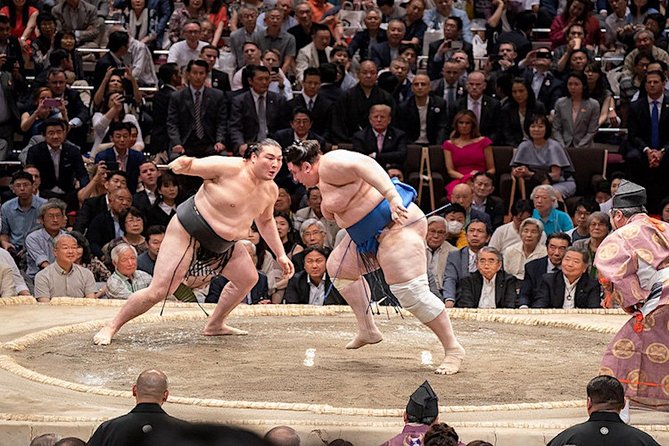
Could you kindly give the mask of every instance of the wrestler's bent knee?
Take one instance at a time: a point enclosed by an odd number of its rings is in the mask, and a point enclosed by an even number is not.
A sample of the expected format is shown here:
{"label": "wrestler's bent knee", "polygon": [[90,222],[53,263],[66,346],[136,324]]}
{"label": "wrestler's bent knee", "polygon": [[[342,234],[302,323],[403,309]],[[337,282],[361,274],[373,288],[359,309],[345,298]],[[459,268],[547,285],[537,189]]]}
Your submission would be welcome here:
{"label": "wrestler's bent knee", "polygon": [[419,320],[424,323],[428,323],[437,318],[443,312],[445,307],[443,302],[429,290],[429,284],[427,274],[424,274],[415,278],[405,282],[394,284],[389,286],[392,293],[396,296],[403,308],[410,312]]}

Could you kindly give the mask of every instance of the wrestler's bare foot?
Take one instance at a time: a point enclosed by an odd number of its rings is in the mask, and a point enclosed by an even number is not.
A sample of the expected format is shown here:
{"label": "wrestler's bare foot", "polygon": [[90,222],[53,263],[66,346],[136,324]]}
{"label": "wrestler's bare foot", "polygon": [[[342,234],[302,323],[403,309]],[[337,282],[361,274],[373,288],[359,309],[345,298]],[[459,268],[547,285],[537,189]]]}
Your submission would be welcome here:
{"label": "wrestler's bare foot", "polygon": [[435,371],[436,374],[449,375],[456,374],[459,370],[462,362],[465,356],[465,351],[463,347],[458,345],[457,347],[448,348],[445,352],[446,356],[441,364]]}
{"label": "wrestler's bare foot", "polygon": [[116,332],[117,331],[108,326],[105,326],[95,335],[93,340],[95,345],[107,345],[111,344],[112,339]]}
{"label": "wrestler's bare foot", "polygon": [[203,336],[228,336],[237,335],[235,336],[244,335],[248,335],[248,331],[243,330],[234,328],[227,325],[223,325],[217,328],[207,327],[203,331]]}
{"label": "wrestler's bare foot", "polygon": [[363,333],[361,332],[357,334],[355,338],[346,345],[346,349],[357,349],[367,345],[375,344],[381,342],[383,338],[382,334],[378,331],[372,331]]}

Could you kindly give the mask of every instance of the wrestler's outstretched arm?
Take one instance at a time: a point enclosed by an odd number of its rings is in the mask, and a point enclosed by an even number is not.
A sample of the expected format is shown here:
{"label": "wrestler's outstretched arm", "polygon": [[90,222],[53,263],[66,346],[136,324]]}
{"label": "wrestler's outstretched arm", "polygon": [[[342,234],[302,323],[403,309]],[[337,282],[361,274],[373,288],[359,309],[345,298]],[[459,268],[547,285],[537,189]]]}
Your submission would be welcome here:
{"label": "wrestler's outstretched arm", "polygon": [[277,261],[281,267],[283,272],[283,278],[288,279],[294,275],[294,266],[286,254],[277,229],[273,214],[274,203],[278,194],[278,188],[274,198],[271,203],[255,220],[256,225],[260,234],[264,239],[271,250],[275,254]]}
{"label": "wrestler's outstretched arm", "polygon": [[244,162],[242,158],[236,157],[227,157],[215,155],[202,158],[197,158],[186,156],[181,156],[172,161],[168,166],[175,174],[181,174],[185,175],[198,176],[202,178],[211,180],[220,176],[224,176],[236,173],[242,167]]}
{"label": "wrestler's outstretched arm", "polygon": [[371,157],[359,153],[343,150],[336,150],[328,153],[321,158],[319,171],[320,179],[326,183],[334,185],[343,185],[361,179],[376,189],[390,204],[392,220],[399,222],[407,218],[407,210],[404,206],[401,198],[384,169]]}

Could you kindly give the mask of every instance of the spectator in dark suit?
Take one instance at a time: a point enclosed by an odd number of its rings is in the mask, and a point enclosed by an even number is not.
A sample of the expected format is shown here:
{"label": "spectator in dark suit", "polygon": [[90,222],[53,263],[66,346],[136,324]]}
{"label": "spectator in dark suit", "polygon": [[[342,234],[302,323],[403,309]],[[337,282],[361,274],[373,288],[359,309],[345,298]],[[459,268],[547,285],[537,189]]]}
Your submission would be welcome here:
{"label": "spectator in dark suit", "polygon": [[[465,216],[466,220],[465,224],[469,224],[469,222],[476,220],[480,220],[486,223],[491,228],[492,228],[490,216],[485,212],[481,212],[473,207],[474,192],[472,187],[466,183],[461,183],[454,187],[451,196],[452,202],[460,205],[464,208],[466,212]],[[492,229],[490,229],[489,233],[492,233]]]}
{"label": "spectator in dark suit", "polygon": [[[111,136],[112,147],[98,153],[95,158],[96,165],[103,162],[108,166],[114,166],[109,170],[120,170],[126,173],[127,185],[132,194],[137,190],[137,186],[139,177],[139,168],[145,159],[143,153],[130,149],[130,131],[133,124],[124,122],[112,122],[110,126],[109,132]],[[115,168],[117,164],[118,168]]]}
{"label": "spectator in dark suit", "polygon": [[477,271],[462,279],[458,284],[457,290],[458,299],[455,306],[462,308],[515,308],[516,302],[516,278],[512,275],[505,273],[502,267],[502,254],[494,248],[488,247],[482,247],[476,256]]}
{"label": "spectator in dark suit", "polygon": [[168,151],[170,147],[169,137],[167,129],[167,122],[170,97],[181,86],[182,80],[181,74],[177,63],[167,63],[160,66],[158,73],[159,80],[162,84],[161,88],[154,96],[152,103],[153,106],[152,113],[153,122],[151,132],[151,136],[150,153],[155,154],[164,151]]}
{"label": "spectator in dark suit", "polygon": [[139,255],[137,258],[137,269],[145,272],[153,276],[155,264],[165,233],[166,227],[158,225],[148,226],[146,233],[147,250]]}
{"label": "spectator in dark suit", "polygon": [[318,94],[321,86],[321,76],[318,68],[308,68],[303,72],[302,93],[295,95],[293,99],[288,104],[291,110],[301,107],[308,110],[311,116],[313,131],[317,134],[325,137],[328,133],[330,128],[333,102]]}
{"label": "spectator in dark suit", "polygon": [[[77,186],[82,187],[88,183],[88,176],[82,160],[80,151],[78,147],[66,141],[67,131],[66,123],[61,120],[51,119],[44,122],[43,131],[45,140],[29,148],[26,163],[35,166],[40,172],[41,180],[39,188],[41,196],[47,198],[55,197],[65,199],[69,204],[76,203],[76,196]],[[53,162],[55,157],[57,161]]]}
{"label": "spectator in dark suit", "polygon": [[321,85],[318,94],[322,97],[328,100],[334,104],[341,98],[343,91],[338,83],[339,69],[338,64],[334,63],[327,63],[329,64],[324,64],[319,67],[319,71],[321,75]]}
{"label": "spectator in dark suit", "polygon": [[68,132],[68,139],[81,148],[85,145],[89,127],[90,115],[88,108],[83,103],[78,92],[71,89],[67,86],[65,74],[63,70],[58,68],[51,68],[47,74],[47,85],[51,90],[55,99],[60,99],[66,105],[70,128]]}
{"label": "spectator in dark suit", "polygon": [[[97,428],[87,443],[91,446],[99,446],[115,444],[140,444],[152,432],[158,432],[168,426],[176,424],[184,424],[183,422],[166,414],[161,407],[167,400],[169,394],[166,374],[158,370],[145,370],[139,375],[136,384],[132,386],[132,392],[137,404],[131,412],[121,417],[106,421]],[[147,425],[152,428],[149,433],[146,429]]]}
{"label": "spectator in dark suit", "polygon": [[326,270],[326,266],[327,254],[323,248],[313,247],[305,249],[305,270],[297,274],[289,280],[284,297],[284,302],[288,304],[331,305],[344,305],[346,303],[334,286],[331,286],[331,281]]}
{"label": "spectator in dark suit", "polygon": [[494,176],[486,172],[478,172],[472,176],[473,183],[472,187],[473,193],[472,209],[482,212],[488,215],[492,225],[493,231],[504,223],[504,217],[505,213],[504,204],[501,198],[492,195],[494,188]]}
{"label": "spectator in dark suit", "polygon": [[215,67],[220,55],[220,51],[216,46],[210,45],[206,45],[200,51],[200,58],[206,61],[209,66],[209,73],[205,82],[206,87],[217,89],[224,93],[232,91],[229,77],[227,73],[221,70],[216,69]]}
{"label": "spectator in dark suit", "polygon": [[441,74],[441,78],[431,81],[431,87],[433,94],[443,99],[449,108],[455,109],[458,100],[466,94],[465,85],[462,75],[464,72],[461,64],[456,59],[448,58],[443,64]]}
{"label": "spectator in dark suit", "polygon": [[471,43],[465,42],[462,37],[463,23],[462,18],[455,16],[451,16],[446,19],[443,26],[444,38],[430,43],[428,51],[428,72],[431,79],[438,79],[441,74],[444,62],[452,55],[455,50],[460,50],[466,53],[470,61],[474,61],[473,52],[473,48]]}
{"label": "spectator in dark suit", "polygon": [[484,72],[476,71],[469,74],[467,80],[467,94],[461,98],[456,103],[456,111],[471,110],[477,117],[478,122],[481,135],[488,136],[496,145],[500,139],[499,126],[501,111],[500,102],[489,96],[483,94],[487,84]]}
{"label": "spectator in dark suit", "polygon": [[192,60],[187,64],[186,75],[189,83],[189,87],[173,94],[170,99],[167,123],[167,127],[172,153],[177,155],[184,154],[191,156],[201,157],[219,153],[225,149],[224,141],[227,129],[227,106],[224,94],[217,89],[206,87],[205,83],[208,74],[209,66],[204,60]]}
{"label": "spectator in dark suit", "polygon": [[392,164],[396,164],[403,165],[406,160],[407,150],[407,141],[406,134],[401,130],[390,125],[392,117],[392,110],[388,105],[378,104],[371,107],[369,113],[369,126],[353,135],[352,143],[354,151],[368,155],[376,160],[384,168]]}
{"label": "spectator in dark suit", "polygon": [[562,308],[566,309],[577,308],[601,308],[601,289],[597,280],[590,277],[587,273],[589,255],[586,251],[573,247],[569,247],[566,252],[561,264],[562,271],[545,275],[541,281],[533,308]]}
{"label": "spectator in dark suit", "polygon": [[532,49],[532,44],[530,40],[533,27],[536,20],[536,15],[531,11],[521,11],[515,15],[515,19],[511,26],[513,28],[507,31],[502,31],[501,26],[498,32],[496,45],[499,46],[504,43],[509,43],[513,44],[519,60],[523,60]]}
{"label": "spectator in dark suit", "polygon": [[[420,144],[441,145],[447,138],[449,127],[449,116],[447,106],[444,100],[440,97],[430,94],[430,81],[428,76],[424,74],[417,74],[414,78],[412,85],[413,97],[405,101],[398,106],[396,115],[400,117],[397,122],[399,128],[405,132],[410,143]],[[419,109],[426,108],[425,114],[420,113]]]}
{"label": "spectator in dark suit", "polygon": [[[312,130],[312,120],[311,115],[307,109],[302,107],[297,107],[292,110],[292,116],[290,124],[290,128],[282,129],[271,135],[271,138],[275,140],[284,149],[297,142],[301,142],[307,140],[317,140],[322,150],[326,148],[326,142],[324,138]],[[287,179],[292,182],[291,176],[288,170],[286,163],[282,163],[281,169],[275,178],[276,182],[282,179]]]}
{"label": "spectator in dark suit", "polygon": [[86,236],[89,241],[92,253],[98,257],[103,257],[102,247],[109,242],[117,238],[121,238],[123,234],[119,219],[121,213],[129,208],[132,203],[132,196],[127,188],[122,188],[114,191],[109,194],[109,210],[96,215],[91,221]]}
{"label": "spectator in dark suit", "polygon": [[269,91],[270,73],[268,68],[260,65],[251,65],[246,68],[249,73],[248,81],[250,86],[250,90],[233,97],[230,121],[230,136],[233,152],[243,154],[248,144],[265,138],[272,133],[287,127],[287,105],[284,97]]}
{"label": "spectator in dark suit", "polygon": [[525,69],[521,74],[530,84],[537,100],[541,101],[548,110],[553,110],[556,100],[564,95],[564,85],[562,81],[556,77],[550,69],[551,63],[551,51],[547,48],[539,48],[529,52],[525,60]]}
{"label": "spectator in dark suit", "polygon": [[[100,166],[98,166],[98,171],[104,171],[104,180],[102,184],[102,189],[106,192],[84,199],[81,208],[77,214],[77,218],[74,227],[75,231],[85,234],[94,217],[100,214],[108,212],[108,198],[110,193],[122,188],[127,190],[127,182],[125,172],[117,171],[108,171]],[[94,179],[91,183],[97,180]]]}
{"label": "spectator in dark suit", "polygon": [[295,12],[294,16],[298,24],[290,28],[286,31],[295,38],[297,52],[312,42],[311,33],[313,23],[313,13],[310,4],[307,2],[297,4],[294,8]]}
{"label": "spectator in dark suit", "polygon": [[[529,139],[529,135],[525,134],[524,128],[529,125],[534,116],[539,115],[546,115],[547,111],[542,103],[536,99],[530,83],[522,77],[515,77],[511,83],[511,95],[507,97],[505,102],[501,109],[501,122],[502,138],[500,144],[516,147],[525,139]],[[520,116],[525,117],[521,122]]]}
{"label": "spectator in dark suit", "polygon": [[405,36],[406,30],[406,25],[401,20],[393,19],[388,22],[387,33],[387,39],[385,42],[377,43],[371,47],[370,56],[378,68],[380,69],[389,67],[392,60],[396,59],[399,55],[399,48]]}
{"label": "spectator in dark suit", "polygon": [[538,289],[544,275],[560,271],[562,261],[567,249],[571,244],[571,240],[567,234],[562,232],[557,232],[549,235],[546,242],[547,252],[547,256],[533,260],[525,264],[525,269],[524,278],[520,289],[518,301],[518,307],[523,308],[534,307]]}
{"label": "spectator in dark suit", "polygon": [[128,53],[129,45],[129,36],[127,32],[121,31],[113,31],[109,36],[107,47],[109,51],[99,58],[95,65],[94,80],[93,84],[95,89],[99,88],[102,83],[108,68],[124,68],[123,57]]}
{"label": "spectator in dark suit", "polygon": [[146,160],[139,165],[139,180],[143,189],[135,193],[133,197],[133,206],[137,208],[145,215],[148,210],[155,202],[158,197],[159,193],[157,186],[158,179],[161,175],[155,163],[149,160]]}
{"label": "spectator in dark suit", "polygon": [[378,71],[376,64],[372,61],[364,61],[359,65],[358,74],[359,83],[354,87],[343,94],[333,108],[332,121],[332,131],[331,138],[334,143],[350,142],[354,134],[367,126],[369,121],[369,110],[372,105],[385,104],[393,108],[394,102],[391,95],[377,86]]}
{"label": "spectator in dark suit", "polygon": [[180,186],[177,177],[170,170],[162,174],[157,180],[157,198],[153,204],[146,212],[148,226],[159,225],[167,227],[170,221],[176,213],[176,209],[180,201]]}
{"label": "spectator in dark suit", "polygon": [[354,36],[348,47],[349,56],[353,58],[357,52],[361,61],[370,58],[371,47],[379,43],[384,43],[387,39],[386,31],[380,28],[382,17],[381,11],[376,8],[371,8],[367,10],[364,21],[365,25],[365,29],[357,32]]}

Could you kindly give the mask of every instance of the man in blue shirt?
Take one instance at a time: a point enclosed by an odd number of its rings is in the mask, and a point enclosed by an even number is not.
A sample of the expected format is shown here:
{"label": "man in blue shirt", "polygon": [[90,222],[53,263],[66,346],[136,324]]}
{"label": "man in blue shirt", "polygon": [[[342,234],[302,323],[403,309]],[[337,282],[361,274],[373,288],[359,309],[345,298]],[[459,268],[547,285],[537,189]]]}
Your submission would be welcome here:
{"label": "man in blue shirt", "polygon": [[573,229],[573,222],[567,213],[556,209],[557,203],[557,197],[555,189],[549,185],[538,185],[532,192],[531,197],[535,208],[532,217],[541,220],[544,225],[544,232],[548,236],[556,232],[566,232]]}

